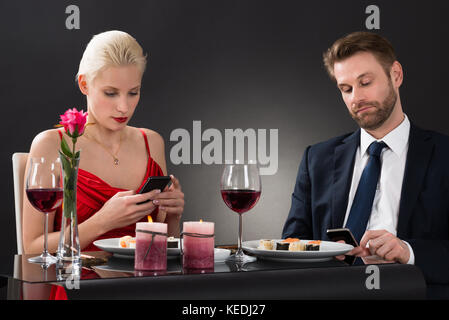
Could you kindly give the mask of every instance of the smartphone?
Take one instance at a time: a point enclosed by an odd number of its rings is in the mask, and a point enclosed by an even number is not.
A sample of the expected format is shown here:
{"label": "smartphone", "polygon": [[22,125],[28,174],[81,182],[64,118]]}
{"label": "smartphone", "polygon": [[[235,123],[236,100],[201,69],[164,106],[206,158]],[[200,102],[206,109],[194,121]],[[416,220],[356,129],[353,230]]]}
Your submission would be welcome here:
{"label": "smartphone", "polygon": [[[352,245],[357,248],[358,244],[350,230],[346,228],[339,228],[337,229],[328,229],[326,233],[328,237],[331,241],[336,241],[343,240],[348,244]],[[345,257],[344,263],[345,262],[350,265],[353,265],[356,259],[356,256],[348,256],[350,255],[346,256]]]}
{"label": "smartphone", "polygon": [[[144,185],[138,193],[141,194],[149,192],[157,189],[161,190],[161,193],[165,188],[165,187],[169,186],[171,182],[171,180],[170,176],[152,176],[147,179],[147,180]],[[149,200],[142,202],[136,204],[142,204],[150,201],[152,200]]]}
{"label": "smartphone", "polygon": [[357,248],[358,244],[350,230],[346,228],[339,228],[337,229],[328,229],[326,233],[328,237],[331,241],[336,241],[343,240],[348,244],[350,244]]}

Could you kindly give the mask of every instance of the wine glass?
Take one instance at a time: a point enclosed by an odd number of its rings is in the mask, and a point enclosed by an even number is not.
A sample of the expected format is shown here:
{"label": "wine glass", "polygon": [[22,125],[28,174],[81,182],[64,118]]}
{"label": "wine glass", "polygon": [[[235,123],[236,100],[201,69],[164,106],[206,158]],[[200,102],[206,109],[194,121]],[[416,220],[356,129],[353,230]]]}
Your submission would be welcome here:
{"label": "wine glass", "polygon": [[38,263],[45,265],[51,265],[57,261],[56,257],[48,253],[47,246],[48,224],[48,213],[54,211],[61,206],[63,199],[63,192],[61,180],[61,166],[59,158],[52,160],[42,157],[37,157],[35,158],[30,158],[30,162],[26,182],[26,191],[27,197],[33,207],[44,214],[44,248],[42,254],[39,256],[27,259],[29,262]]}
{"label": "wine glass", "polygon": [[235,255],[233,255],[228,259],[242,264],[255,261],[255,258],[244,254],[242,247],[242,214],[247,211],[253,208],[260,198],[261,190],[261,182],[257,162],[251,161],[247,164],[240,163],[238,160],[235,164],[226,164],[224,168],[221,180],[221,194],[224,201],[227,206],[234,211],[239,214],[238,250]]}

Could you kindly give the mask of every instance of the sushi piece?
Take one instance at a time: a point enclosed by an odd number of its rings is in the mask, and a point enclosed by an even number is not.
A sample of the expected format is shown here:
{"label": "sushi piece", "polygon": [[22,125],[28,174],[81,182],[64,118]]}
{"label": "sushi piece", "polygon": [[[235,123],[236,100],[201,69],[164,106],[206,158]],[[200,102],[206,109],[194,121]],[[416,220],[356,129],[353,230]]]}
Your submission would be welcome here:
{"label": "sushi piece", "polygon": [[258,249],[269,250],[273,250],[273,241],[268,239],[262,239],[259,241],[259,245]]}
{"label": "sushi piece", "polygon": [[288,251],[290,243],[295,242],[300,240],[296,238],[289,238],[279,241],[276,242],[276,250],[283,250]]}
{"label": "sushi piece", "polygon": [[317,241],[309,241],[306,245],[306,251],[318,251],[320,250],[320,246],[321,242],[320,240],[315,240]]}
{"label": "sushi piece", "polygon": [[305,244],[299,240],[292,242],[289,245],[289,251],[305,251]]}
{"label": "sushi piece", "polygon": [[279,241],[277,242],[276,243],[276,250],[281,250],[288,251],[290,243],[289,242]]}
{"label": "sushi piece", "polygon": [[128,236],[121,237],[119,240],[119,246],[123,248],[135,248],[135,243],[136,243],[134,238],[128,235]]}
{"label": "sushi piece", "polygon": [[168,238],[167,239],[167,248],[177,248],[179,247],[179,243],[178,239],[173,238],[175,237],[170,237]]}
{"label": "sushi piece", "polygon": [[136,247],[136,239],[132,238],[129,240],[129,248],[131,248],[135,249]]}

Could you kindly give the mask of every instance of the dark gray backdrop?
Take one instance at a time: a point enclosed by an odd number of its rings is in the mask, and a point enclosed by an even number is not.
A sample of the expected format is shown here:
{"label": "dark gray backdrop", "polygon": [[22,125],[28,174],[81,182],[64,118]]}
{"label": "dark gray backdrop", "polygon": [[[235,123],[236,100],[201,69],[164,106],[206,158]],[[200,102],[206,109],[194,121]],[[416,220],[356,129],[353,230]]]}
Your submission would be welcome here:
{"label": "dark gray backdrop", "polygon": [[[0,166],[2,205],[0,220],[1,256],[12,255],[16,250],[12,170],[11,157],[14,152],[28,151],[34,135],[58,123],[58,116],[70,107],[85,107],[86,103],[74,80],[83,50],[93,35],[111,29],[123,30],[134,36],[150,56],[148,67],[144,77],[141,101],[130,125],[150,128],[159,132],[165,139],[168,170],[180,178],[186,198],[184,221],[201,219],[216,222],[216,244],[236,243],[238,217],[225,206],[219,194],[220,165],[175,165],[170,162],[170,149],[175,143],[170,141],[170,133],[177,128],[186,128],[192,135],[192,121],[202,121],[202,129],[215,128],[223,132],[227,128],[279,129],[278,170],[276,174],[262,177],[263,190],[261,199],[255,208],[244,216],[244,240],[279,236],[290,206],[290,198],[302,153],[306,146],[356,129],[334,85],[327,77],[322,64],[322,52],[340,36],[356,30],[365,30],[365,7],[373,3],[380,7],[380,33],[392,41],[405,71],[405,80],[400,93],[405,111],[414,124],[449,134],[446,94],[448,67],[447,49],[448,29],[446,16],[449,8],[448,1],[325,1],[247,0],[69,1],[55,0],[51,1],[4,1],[0,2],[1,68],[0,86],[1,106],[1,149]],[[80,30],[67,30],[65,7],[76,4],[80,10]]]}

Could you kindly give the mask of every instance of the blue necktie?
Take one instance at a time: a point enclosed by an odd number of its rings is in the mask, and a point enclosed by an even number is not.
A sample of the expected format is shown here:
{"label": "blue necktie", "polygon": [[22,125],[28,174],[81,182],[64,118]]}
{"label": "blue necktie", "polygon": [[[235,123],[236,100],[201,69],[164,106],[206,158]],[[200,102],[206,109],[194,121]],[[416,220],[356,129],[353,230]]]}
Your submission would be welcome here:
{"label": "blue necktie", "polygon": [[350,229],[358,243],[359,243],[366,230],[367,224],[371,213],[381,168],[380,154],[381,154],[383,148],[388,146],[383,142],[372,142],[368,149],[369,159],[363,171],[354,199],[349,215],[346,227]]}

